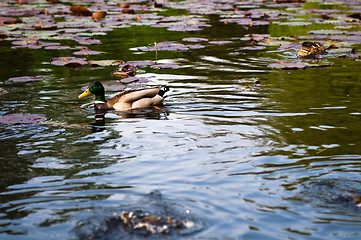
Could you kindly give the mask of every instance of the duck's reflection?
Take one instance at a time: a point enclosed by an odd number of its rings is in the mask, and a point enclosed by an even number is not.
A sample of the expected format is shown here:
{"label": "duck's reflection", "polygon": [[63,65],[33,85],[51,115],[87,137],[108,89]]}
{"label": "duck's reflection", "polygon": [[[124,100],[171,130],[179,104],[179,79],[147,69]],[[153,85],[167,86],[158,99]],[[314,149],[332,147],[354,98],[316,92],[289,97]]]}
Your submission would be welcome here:
{"label": "duck's reflection", "polygon": [[93,132],[100,132],[104,130],[105,130],[106,117],[104,116],[108,113],[111,113],[119,116],[124,119],[131,118],[155,119],[158,120],[167,120],[169,115],[169,112],[168,112],[162,108],[156,106],[152,106],[154,107],[139,109],[135,109],[128,111],[111,111],[99,110],[95,110],[95,121],[91,124],[91,128]]}

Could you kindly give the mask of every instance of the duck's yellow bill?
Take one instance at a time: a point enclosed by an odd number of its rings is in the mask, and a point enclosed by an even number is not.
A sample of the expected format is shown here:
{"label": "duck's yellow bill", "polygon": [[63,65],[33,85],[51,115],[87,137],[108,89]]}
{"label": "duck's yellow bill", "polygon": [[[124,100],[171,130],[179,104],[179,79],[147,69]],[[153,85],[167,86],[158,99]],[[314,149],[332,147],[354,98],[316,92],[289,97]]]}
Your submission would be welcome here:
{"label": "duck's yellow bill", "polygon": [[86,89],[83,93],[78,96],[78,98],[82,98],[89,95],[90,94],[91,94],[90,90],[88,89],[90,88]]}

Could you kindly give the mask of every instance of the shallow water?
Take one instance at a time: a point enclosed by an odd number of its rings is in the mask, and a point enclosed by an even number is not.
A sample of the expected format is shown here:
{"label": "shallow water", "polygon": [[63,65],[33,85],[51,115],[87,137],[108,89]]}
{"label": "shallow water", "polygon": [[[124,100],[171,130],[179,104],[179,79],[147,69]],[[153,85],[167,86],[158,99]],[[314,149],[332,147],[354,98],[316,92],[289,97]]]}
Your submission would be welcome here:
{"label": "shallow water", "polygon": [[[105,127],[91,128],[79,124],[91,124],[95,121],[90,98],[78,99],[82,87],[93,81],[120,80],[111,74],[117,67],[84,67],[73,69],[51,65],[50,58],[71,55],[71,51],[55,51],[24,49],[12,49],[9,41],[0,41],[1,87],[10,92],[0,97],[0,114],[23,113],[42,114],[49,120],[59,123],[66,122],[64,126],[39,124],[17,125],[0,124],[0,162],[1,166],[0,197],[0,239],[78,239],[85,232],[102,239],[126,238],[135,239],[148,237],[130,233],[113,231],[98,236],[96,231],[112,216],[126,209],[142,208],[162,215],[166,209],[176,217],[190,219],[196,224],[188,231],[152,237],[162,239],[359,239],[361,222],[360,209],[353,203],[347,204],[331,201],[333,196],[340,196],[350,190],[361,189],[360,175],[361,143],[359,135],[361,91],[360,62],[331,55],[324,56],[334,66],[301,70],[281,70],[268,68],[267,64],[286,58],[295,59],[296,51],[282,52],[273,47],[260,51],[239,50],[246,45],[238,39],[248,32],[238,25],[220,23],[217,15],[206,16],[212,26],[198,32],[170,32],[162,28],[143,26],[116,29],[104,36],[95,37],[104,44],[88,48],[105,52],[100,56],[88,56],[89,59],[156,60],[161,63],[177,63],[181,68],[161,70],[146,68],[136,76],[151,78],[151,82],[143,85],[167,84],[173,91],[165,100],[161,111],[151,108],[130,114],[110,112],[105,115]],[[233,40],[231,44],[220,45],[204,44],[206,48],[184,51],[140,52],[133,49],[155,42],[168,41],[182,42],[183,37],[203,37],[216,41]],[[296,27],[287,26],[281,31],[272,26],[257,26],[249,30],[254,33],[269,33],[275,37],[281,32],[303,31]],[[55,78],[18,84],[7,80],[11,77],[27,75],[50,75]],[[149,198],[152,192],[160,193],[160,199]],[[253,87],[255,79],[261,82]]]}

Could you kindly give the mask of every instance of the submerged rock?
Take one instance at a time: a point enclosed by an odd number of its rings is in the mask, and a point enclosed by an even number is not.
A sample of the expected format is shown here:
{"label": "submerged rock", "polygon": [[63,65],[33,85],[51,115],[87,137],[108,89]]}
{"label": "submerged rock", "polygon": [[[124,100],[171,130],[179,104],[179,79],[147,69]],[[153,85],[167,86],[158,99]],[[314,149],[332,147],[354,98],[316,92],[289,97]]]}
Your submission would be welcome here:
{"label": "submerged rock", "polygon": [[202,228],[202,224],[191,215],[189,209],[184,209],[175,203],[168,200],[166,202],[158,191],[153,191],[140,201],[132,204],[126,204],[129,206],[112,209],[100,209],[88,218],[80,220],[77,226],[73,229],[72,234],[74,234],[76,239],[136,239],[144,237],[154,239],[161,239],[172,236],[172,237],[188,235],[198,231]]}

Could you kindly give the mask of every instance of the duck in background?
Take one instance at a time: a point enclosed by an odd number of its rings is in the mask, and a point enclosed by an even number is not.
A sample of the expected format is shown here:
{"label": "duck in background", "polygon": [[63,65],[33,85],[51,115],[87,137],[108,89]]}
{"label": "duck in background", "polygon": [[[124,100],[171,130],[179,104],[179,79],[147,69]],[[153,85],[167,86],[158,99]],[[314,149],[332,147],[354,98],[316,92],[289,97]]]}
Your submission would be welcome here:
{"label": "duck in background", "polygon": [[298,51],[297,56],[299,58],[314,58],[318,56],[326,53],[326,49],[325,48],[322,44],[318,42],[314,42],[306,41],[307,42],[303,42],[301,47]]}

